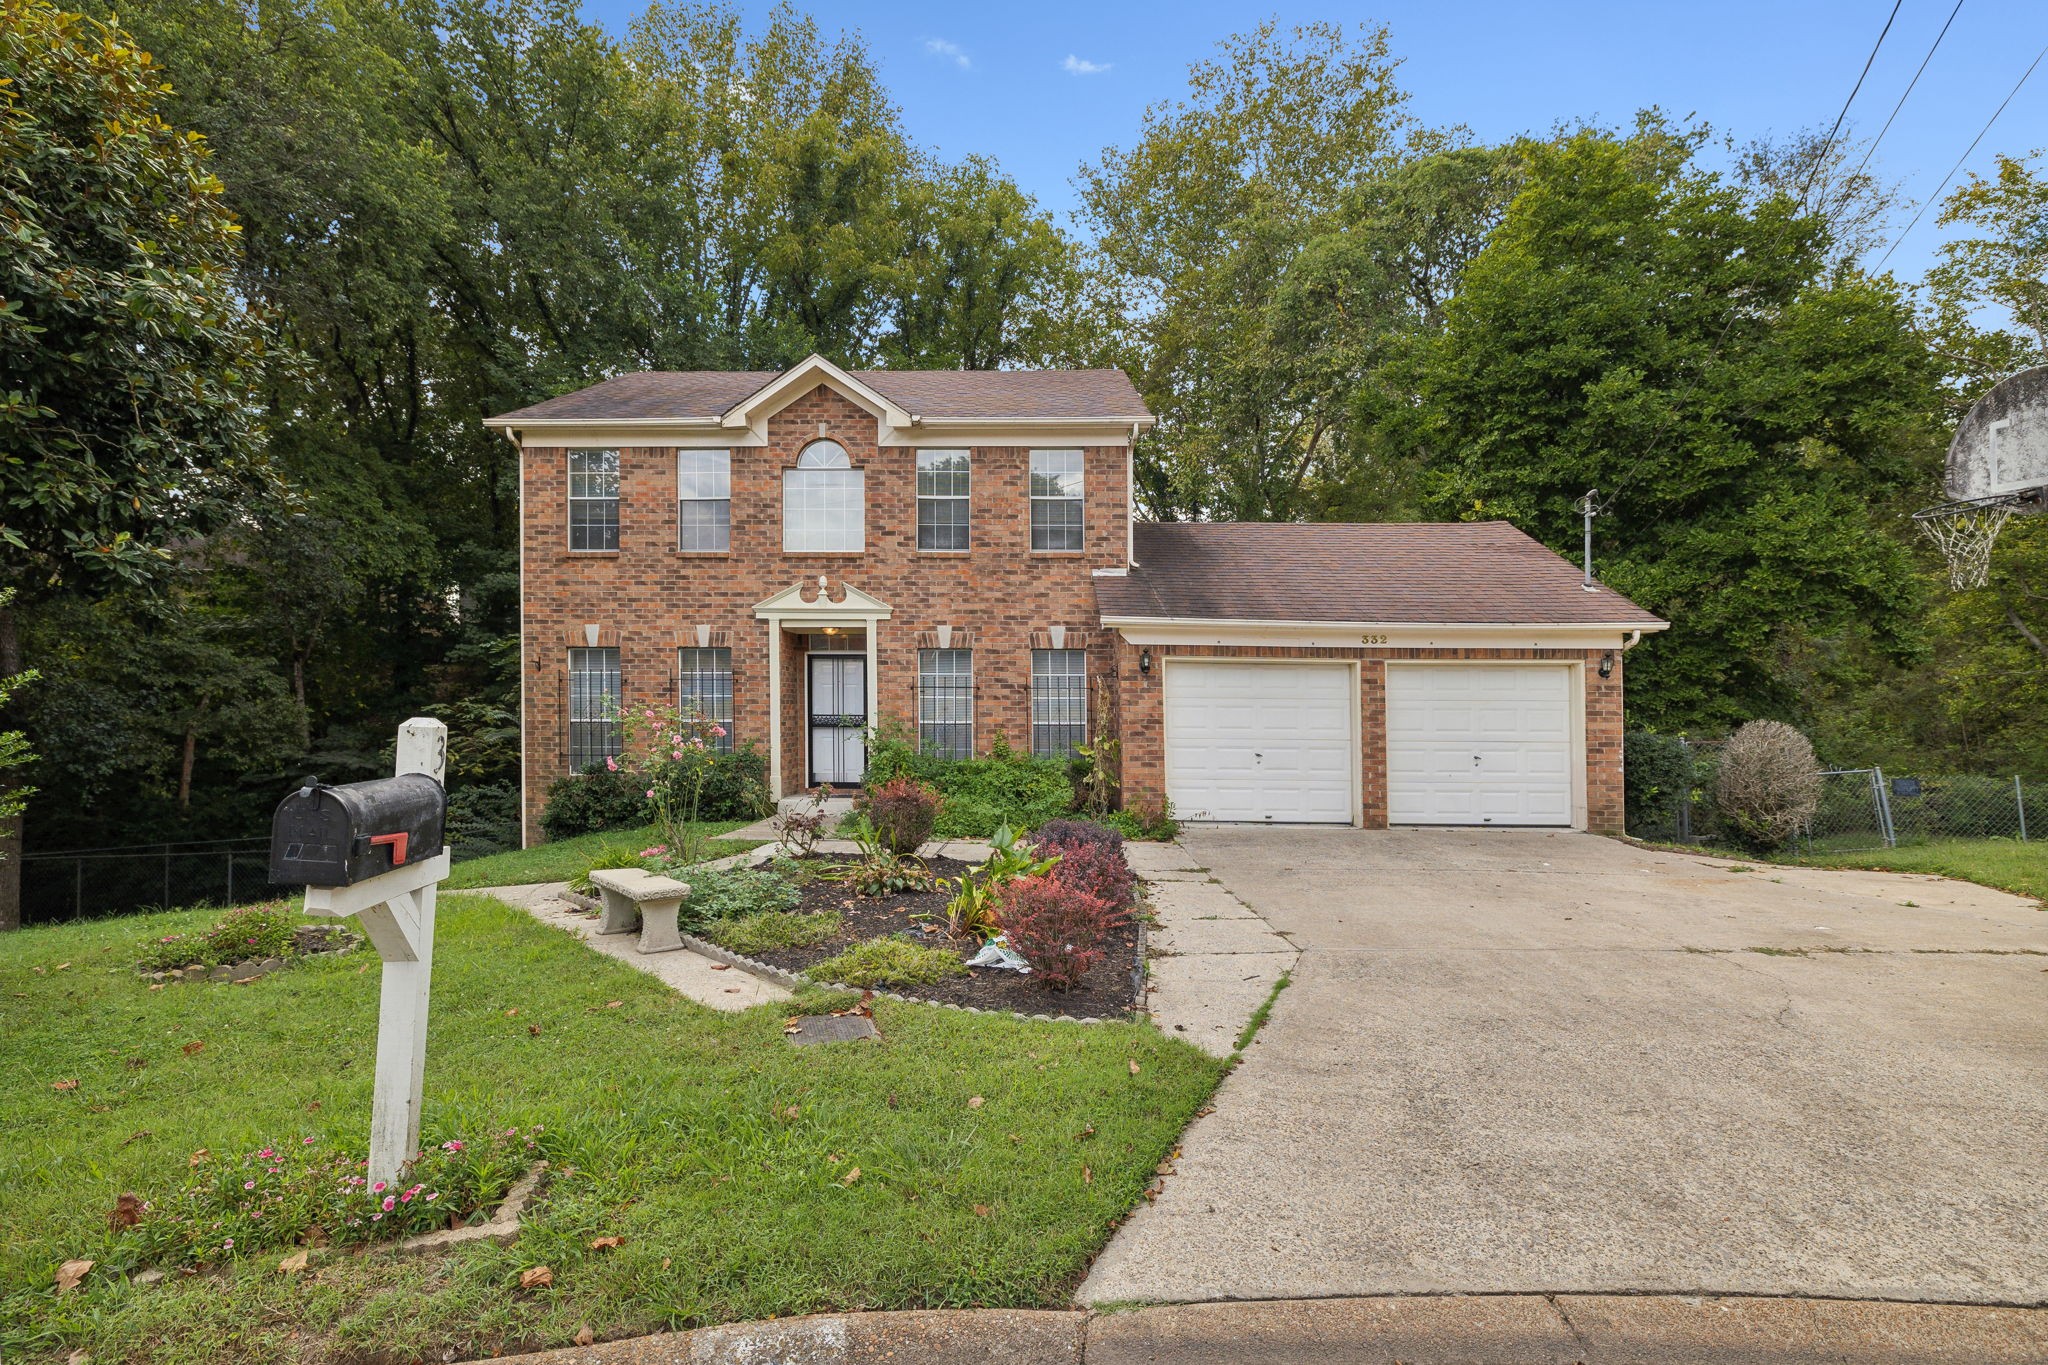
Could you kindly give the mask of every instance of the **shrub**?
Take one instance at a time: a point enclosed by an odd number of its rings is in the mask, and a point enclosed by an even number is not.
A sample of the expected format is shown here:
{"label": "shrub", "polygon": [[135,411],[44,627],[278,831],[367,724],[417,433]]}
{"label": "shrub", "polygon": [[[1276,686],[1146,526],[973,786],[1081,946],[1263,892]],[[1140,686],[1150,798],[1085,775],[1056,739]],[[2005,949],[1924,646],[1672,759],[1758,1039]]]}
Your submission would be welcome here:
{"label": "shrub", "polygon": [[682,758],[661,763],[656,776],[657,789],[666,788],[676,810],[687,813],[687,794],[700,766],[703,770],[703,785],[697,799],[696,817],[697,821],[752,820],[769,814],[774,808],[767,784],[767,762],[764,754],[752,742],[738,745],[728,754],[711,749],[686,750]]}
{"label": "shrub", "polygon": [[752,956],[777,949],[809,947],[828,941],[840,933],[843,921],[837,912],[812,913],[776,910],[711,920],[703,926],[703,935],[711,941],[737,953]]}
{"label": "shrub", "polygon": [[1128,909],[1135,903],[1137,879],[1120,850],[1101,842],[1050,845],[1041,841],[1035,846],[1044,854],[1058,853],[1060,860],[1050,873],[1054,880],[1071,889],[1093,897],[1118,910]]}
{"label": "shrub", "polygon": [[800,858],[809,855],[826,832],[829,820],[823,806],[832,794],[832,788],[828,785],[822,787],[805,802],[781,811],[770,824],[782,849]]}
{"label": "shrub", "polygon": [[519,788],[514,784],[457,785],[448,791],[445,841],[455,862],[520,848],[521,843]]}
{"label": "shrub", "polygon": [[940,794],[929,786],[907,775],[893,778],[875,787],[865,789],[856,802],[855,811],[865,819],[885,848],[898,857],[913,856],[931,837],[942,806]]}
{"label": "shrub", "polygon": [[1052,990],[1070,990],[1103,958],[1102,945],[1108,934],[1127,920],[1125,912],[1062,882],[1056,874],[1021,878],[1008,883],[1002,894],[999,918],[1010,945],[1029,962],[1035,980]]}
{"label": "shrub", "polygon": [[955,953],[923,945],[899,936],[869,940],[807,969],[805,976],[814,982],[868,988],[934,983],[968,974],[968,969]]}
{"label": "shrub", "polygon": [[295,931],[306,924],[303,918],[286,902],[272,902],[235,908],[201,935],[166,935],[146,945],[137,965],[144,970],[166,970],[195,963],[211,966],[293,955],[297,950],[294,940]]}
{"label": "shrub", "polygon": [[1647,731],[1629,731],[1624,737],[1625,827],[1630,834],[1676,837],[1680,805],[1691,801],[1697,779],[1692,747],[1682,737],[1662,735]]}
{"label": "shrub", "polygon": [[865,785],[871,791],[899,777],[911,777],[935,789],[943,799],[932,838],[986,838],[1004,824],[1023,832],[1066,814],[1073,803],[1065,762],[1019,755],[997,734],[992,736],[989,757],[954,760],[918,753],[907,729],[899,723],[886,722],[870,735]]}
{"label": "shrub", "polygon": [[1784,845],[1812,816],[1821,798],[1821,771],[1809,740],[1795,728],[1776,721],[1751,721],[1740,728],[1723,749],[1716,779],[1716,800],[1728,838],[1758,853],[1769,853]]}
{"label": "shrub", "polygon": [[595,871],[635,868],[648,870],[648,858],[623,845],[609,845],[600,849],[568,883],[570,890],[587,896],[595,893],[588,874]]}
{"label": "shrub", "polygon": [[673,809],[680,809],[701,768],[703,785],[697,801],[696,819],[703,821],[754,819],[773,810],[766,782],[766,759],[756,746],[744,743],[729,754],[708,750],[693,752],[681,761],[663,761],[652,777],[622,765],[616,772],[596,763],[583,773],[558,779],[549,786],[540,825],[548,840],[558,840],[589,833],[643,826],[655,820],[655,809],[646,796],[651,780]]}
{"label": "shrub", "polygon": [[1102,823],[1113,827],[1130,840],[1165,842],[1176,838],[1180,830],[1179,822],[1173,816],[1170,803],[1161,798],[1147,796],[1118,811],[1099,817]]}
{"label": "shrub", "polygon": [[643,826],[652,819],[643,790],[629,773],[607,771],[601,764],[592,766],[583,773],[558,779],[549,785],[540,824],[547,839],[558,840],[590,833]]}
{"label": "shrub", "polygon": [[682,921],[688,925],[720,920],[735,920],[750,915],[794,910],[801,898],[801,892],[787,877],[765,868],[733,867],[722,869],[692,870],[683,878],[692,889],[683,906]]}
{"label": "shrub", "polygon": [[1091,844],[1104,845],[1120,853],[1126,836],[1119,830],[1093,819],[1062,819],[1050,821],[1034,830],[1031,842],[1043,850],[1064,852],[1067,848]]}
{"label": "shrub", "polygon": [[247,1253],[318,1241],[351,1246],[459,1225],[493,1206],[539,1156],[540,1128],[496,1130],[479,1141],[451,1140],[431,1146],[388,1187],[367,1180],[367,1163],[350,1152],[319,1145],[315,1137],[286,1138],[236,1159],[198,1157],[184,1188],[136,1207],[137,1220],[123,1231],[142,1263],[203,1264],[226,1261]]}

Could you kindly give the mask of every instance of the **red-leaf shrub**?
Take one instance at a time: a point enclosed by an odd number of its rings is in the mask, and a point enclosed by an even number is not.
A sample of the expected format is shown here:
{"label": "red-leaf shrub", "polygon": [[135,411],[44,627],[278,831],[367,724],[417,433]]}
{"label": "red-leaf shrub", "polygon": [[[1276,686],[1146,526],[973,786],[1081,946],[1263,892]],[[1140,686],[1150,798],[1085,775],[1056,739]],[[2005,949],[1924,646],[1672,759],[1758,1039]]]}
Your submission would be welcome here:
{"label": "red-leaf shrub", "polygon": [[1056,875],[1013,879],[1002,891],[998,920],[1012,947],[1026,959],[1037,982],[1052,990],[1070,990],[1103,957],[1102,944],[1108,934],[1127,920],[1125,912],[1092,895],[1060,882]]}
{"label": "red-leaf shrub", "polygon": [[1061,858],[1048,874],[1064,885],[1091,896],[1118,910],[1129,909],[1136,901],[1136,877],[1120,851],[1100,842],[1051,844],[1040,842],[1036,847],[1041,857],[1056,854]]}
{"label": "red-leaf shrub", "polygon": [[1048,821],[1036,829],[1031,837],[1033,843],[1042,848],[1049,844],[1064,847],[1069,845],[1098,844],[1120,851],[1124,842],[1124,834],[1115,828],[1089,820],[1061,818]]}
{"label": "red-leaf shrub", "polygon": [[867,819],[887,850],[900,857],[912,855],[931,838],[940,811],[941,797],[936,790],[908,776],[899,776],[863,794],[856,804],[857,811]]}

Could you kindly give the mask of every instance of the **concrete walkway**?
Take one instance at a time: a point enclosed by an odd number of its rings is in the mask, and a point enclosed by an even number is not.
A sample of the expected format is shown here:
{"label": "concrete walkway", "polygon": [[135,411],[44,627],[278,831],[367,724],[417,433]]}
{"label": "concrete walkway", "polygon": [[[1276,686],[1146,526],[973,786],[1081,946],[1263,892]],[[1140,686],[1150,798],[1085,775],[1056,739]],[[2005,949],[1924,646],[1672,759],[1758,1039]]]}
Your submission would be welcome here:
{"label": "concrete walkway", "polygon": [[1206,870],[1179,844],[1125,843],[1126,859],[1146,884],[1146,898],[1154,923],[1148,937],[1149,965],[1146,1006],[1158,1027],[1220,1057],[1228,1057],[1247,1022],[1297,960],[1296,948]]}
{"label": "concrete walkway", "polygon": [[1470,1293],[1736,1293],[2041,1305],[2048,1287],[2048,915],[2019,897],[1939,878],[1754,866],[1668,854],[1574,833],[1209,827],[1184,835],[1187,855],[1301,951],[1291,986],[1208,1114],[1192,1126],[1160,1197],[1127,1220],[1078,1292],[1083,1303]]}
{"label": "concrete walkway", "polygon": [[816,1316],[721,1326],[504,1358],[505,1365],[1085,1365],[1793,1365],[2036,1365],[2048,1357],[2048,1311],[1818,1300],[1573,1296],[1452,1296],[1208,1304],[1105,1313],[1006,1310],[887,1312]]}

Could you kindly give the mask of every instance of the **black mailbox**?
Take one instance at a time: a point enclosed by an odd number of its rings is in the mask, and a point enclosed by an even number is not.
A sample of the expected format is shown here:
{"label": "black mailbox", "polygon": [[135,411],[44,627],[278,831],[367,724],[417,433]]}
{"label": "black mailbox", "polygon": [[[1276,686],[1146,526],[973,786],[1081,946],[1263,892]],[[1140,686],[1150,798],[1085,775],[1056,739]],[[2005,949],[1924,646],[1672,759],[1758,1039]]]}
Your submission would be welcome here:
{"label": "black mailbox", "polygon": [[276,883],[331,887],[352,885],[402,865],[437,856],[442,850],[446,804],[444,787],[432,777],[418,773],[331,787],[316,781],[286,797],[274,811],[269,880]]}

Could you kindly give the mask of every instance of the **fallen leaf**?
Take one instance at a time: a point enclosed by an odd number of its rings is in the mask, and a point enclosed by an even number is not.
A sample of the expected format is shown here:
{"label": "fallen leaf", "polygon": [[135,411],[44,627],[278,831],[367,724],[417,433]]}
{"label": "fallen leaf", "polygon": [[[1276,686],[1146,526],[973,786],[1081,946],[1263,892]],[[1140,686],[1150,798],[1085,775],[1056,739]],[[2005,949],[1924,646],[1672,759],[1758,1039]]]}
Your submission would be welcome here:
{"label": "fallen leaf", "polygon": [[541,1027],[537,1024],[529,1024],[529,1035],[537,1037],[541,1035],[542,1031]]}
{"label": "fallen leaf", "polygon": [[201,1148],[192,1153],[188,1159],[188,1164],[195,1168],[210,1158],[210,1149]]}
{"label": "fallen leaf", "polygon": [[859,1180],[861,1175],[861,1170],[858,1166],[854,1166],[849,1171],[842,1179],[841,1183],[845,1185],[850,1186]]}
{"label": "fallen leaf", "polygon": [[138,1070],[146,1068],[147,1064],[146,1059],[139,1057],[131,1057],[126,1060],[126,1066],[132,1070]]}
{"label": "fallen leaf", "polygon": [[1013,1132],[1006,1135],[1012,1144],[1021,1144],[1022,1139],[1019,1134]]}
{"label": "fallen leaf", "polygon": [[306,1107],[306,1112],[318,1112],[322,1107],[322,1101],[315,1100],[308,1103]]}
{"label": "fallen leaf", "polygon": [[68,961],[57,964],[53,970],[60,971],[64,970],[70,967],[72,963]]}
{"label": "fallen leaf", "polygon": [[1141,1070],[1140,1063],[1134,1058],[1128,1060],[1128,1068],[1131,1075],[1135,1076],[1139,1074]]}
{"label": "fallen leaf", "polygon": [[985,1103],[984,1097],[977,1095],[970,1098],[967,1102],[967,1107],[977,1110],[983,1107]]}
{"label": "fallen leaf", "polygon": [[515,1017],[519,1012],[518,1008],[514,1007],[515,1008],[510,1008],[505,1011],[505,1017]]}
{"label": "fallen leaf", "polygon": [[800,1114],[800,1107],[796,1105],[790,1105],[782,1112],[782,1117],[789,1120],[796,1120]]}
{"label": "fallen leaf", "polygon": [[203,1050],[206,1045],[204,1041],[194,1040],[183,1045],[181,1051],[186,1056],[192,1056]]}
{"label": "fallen leaf", "polygon": [[278,1265],[279,1272],[288,1275],[296,1275],[307,1269],[309,1261],[309,1252],[303,1249],[282,1259]]}
{"label": "fallen leaf", "polygon": [[672,1258],[663,1256],[661,1264],[663,1269],[666,1270],[670,1268],[672,1264]]}
{"label": "fallen leaf", "polygon": [[625,1239],[618,1235],[604,1235],[590,1240],[589,1247],[593,1250],[609,1250],[616,1249],[623,1245]]}
{"label": "fallen leaf", "polygon": [[837,1164],[843,1159],[841,1155],[837,1154],[828,1154],[826,1158],[829,1164]]}
{"label": "fallen leaf", "polygon": [[1092,1185],[1093,1178],[1092,1169],[1085,1162],[1082,1167],[1082,1176],[1084,1183]]}
{"label": "fallen leaf", "polygon": [[893,1110],[898,1108],[898,1097],[892,1092],[887,1095],[886,1103],[888,1108]]}
{"label": "fallen leaf", "polygon": [[165,989],[167,983],[153,983],[147,988],[151,991],[157,991]]}
{"label": "fallen leaf", "polygon": [[710,970],[719,971],[726,971],[731,969],[730,964],[718,963],[714,963]]}
{"label": "fallen leaf", "polygon": [[88,1259],[77,1259],[64,1261],[58,1269],[55,1276],[56,1290],[61,1294],[74,1290],[95,1265],[95,1261]]}
{"label": "fallen leaf", "polygon": [[987,1217],[991,1215],[991,1210],[989,1206],[977,1203],[972,1206],[973,1213],[978,1217]]}
{"label": "fallen leaf", "polygon": [[1081,1141],[1093,1138],[1097,1131],[1092,1123],[1087,1125],[1084,1129],[1074,1135],[1074,1140]]}
{"label": "fallen leaf", "polygon": [[520,1288],[527,1290],[550,1287],[554,1278],[551,1268],[547,1266],[538,1266],[522,1272],[519,1278]]}
{"label": "fallen leaf", "polygon": [[75,1079],[67,1079],[54,1082],[52,1088],[59,1091],[69,1091],[78,1089],[80,1083]]}
{"label": "fallen leaf", "polygon": [[132,1193],[124,1192],[118,1196],[115,1205],[106,1215],[110,1229],[118,1230],[134,1226],[140,1222],[142,1213],[142,1202],[138,1196]]}
{"label": "fallen leaf", "polygon": [[140,1129],[133,1132],[118,1145],[122,1147],[139,1140],[153,1136],[153,1130]]}
{"label": "fallen leaf", "polygon": [[605,1008],[610,1009],[620,1008],[623,1002],[618,1000],[613,1000],[606,1003]]}
{"label": "fallen leaf", "polygon": [[588,1346],[594,1344],[595,1340],[594,1332],[588,1324],[579,1324],[574,1335],[574,1343],[579,1346]]}
{"label": "fallen leaf", "polygon": [[66,1357],[66,1365],[91,1365],[92,1356],[86,1348],[77,1348]]}
{"label": "fallen leaf", "polygon": [[1161,1177],[1173,1174],[1173,1166],[1168,1162],[1161,1161],[1155,1168],[1155,1173]]}

